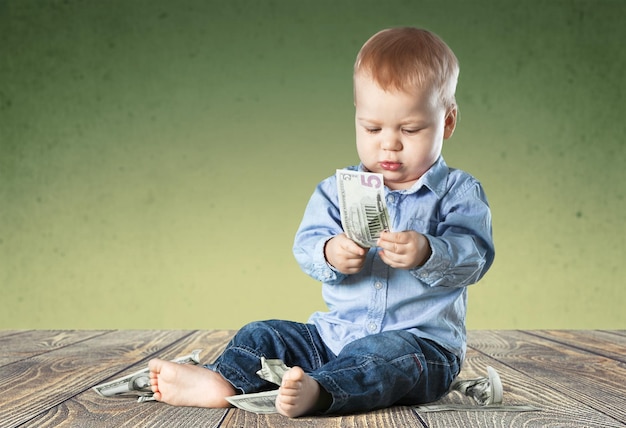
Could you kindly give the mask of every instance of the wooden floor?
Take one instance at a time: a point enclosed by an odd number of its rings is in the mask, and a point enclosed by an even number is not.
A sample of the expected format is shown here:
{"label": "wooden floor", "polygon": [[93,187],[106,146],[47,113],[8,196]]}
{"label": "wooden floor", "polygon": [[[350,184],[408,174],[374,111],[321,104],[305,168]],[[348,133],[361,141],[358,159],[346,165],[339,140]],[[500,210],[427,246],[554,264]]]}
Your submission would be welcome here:
{"label": "wooden floor", "polygon": [[[525,412],[477,411],[417,412],[411,407],[399,407],[357,415],[290,419],[277,415],[258,415],[235,409],[178,408],[155,402],[137,403],[133,398],[102,398],[91,390],[92,386],[143,368],[155,356],[171,359],[201,347],[202,363],[210,362],[217,356],[234,332],[228,331],[36,331],[0,331],[0,427],[332,427],[626,427],[626,331],[469,331],[468,356],[460,377],[471,378],[483,376],[489,364],[499,372],[504,386],[504,404],[527,404],[537,406],[541,411]],[[471,403],[468,398],[452,393],[439,403]]]}

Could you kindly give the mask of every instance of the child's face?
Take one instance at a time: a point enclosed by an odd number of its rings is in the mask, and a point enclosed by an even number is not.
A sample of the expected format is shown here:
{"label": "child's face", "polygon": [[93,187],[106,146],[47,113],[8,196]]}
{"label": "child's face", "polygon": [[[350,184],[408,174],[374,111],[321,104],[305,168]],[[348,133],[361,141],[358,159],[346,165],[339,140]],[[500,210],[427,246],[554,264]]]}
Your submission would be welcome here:
{"label": "child's face", "polygon": [[382,89],[370,77],[357,75],[355,79],[356,135],[357,149],[361,162],[369,171],[383,174],[385,183],[391,190],[409,189],[434,163],[440,155],[443,141],[452,135],[456,121],[456,108],[445,109],[436,91],[429,88],[419,88],[409,92],[394,90],[390,92]]}

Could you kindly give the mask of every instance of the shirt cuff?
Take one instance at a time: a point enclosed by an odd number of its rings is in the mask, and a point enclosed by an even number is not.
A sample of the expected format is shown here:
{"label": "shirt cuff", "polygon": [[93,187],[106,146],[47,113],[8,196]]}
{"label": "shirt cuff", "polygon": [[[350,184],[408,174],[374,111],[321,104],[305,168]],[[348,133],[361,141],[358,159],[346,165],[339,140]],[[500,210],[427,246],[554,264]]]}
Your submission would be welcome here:
{"label": "shirt cuff", "polygon": [[445,272],[449,269],[450,265],[449,261],[442,256],[446,253],[446,245],[440,240],[428,235],[423,235],[428,239],[431,249],[431,255],[423,265],[413,269],[410,271],[414,277],[430,286],[435,286],[444,279]]}
{"label": "shirt cuff", "polygon": [[341,273],[328,262],[325,257],[325,246],[332,237],[322,239],[317,243],[314,251],[315,257],[314,264],[315,276],[321,281],[328,283],[338,282],[345,276]]}

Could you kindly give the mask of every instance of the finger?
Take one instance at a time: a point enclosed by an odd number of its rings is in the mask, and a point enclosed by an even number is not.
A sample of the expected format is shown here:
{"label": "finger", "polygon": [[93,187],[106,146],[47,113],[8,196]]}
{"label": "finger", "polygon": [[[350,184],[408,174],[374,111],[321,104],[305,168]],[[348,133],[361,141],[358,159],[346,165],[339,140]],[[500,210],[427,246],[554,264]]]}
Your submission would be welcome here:
{"label": "finger", "polygon": [[390,254],[383,250],[379,252],[379,254],[383,262],[391,267],[397,267],[397,265],[394,259],[388,256]]}
{"label": "finger", "polygon": [[405,234],[401,232],[395,233],[388,232],[384,232],[379,238],[379,242],[380,246],[392,251],[396,252],[400,247],[408,242]]}
{"label": "finger", "polygon": [[352,257],[354,258],[346,259],[346,266],[355,269],[360,270],[364,264],[364,262],[365,258],[361,257]]}
{"label": "finger", "polygon": [[349,239],[347,239],[344,244],[343,249],[348,252],[359,257],[365,256],[366,250],[357,244],[353,241]]}
{"label": "finger", "polygon": [[382,231],[379,237],[379,242],[393,242],[393,233],[386,231]]}
{"label": "finger", "polygon": [[397,243],[398,242],[385,240],[386,241],[380,241],[378,246],[384,250],[390,253],[399,254],[402,252],[402,246]]}

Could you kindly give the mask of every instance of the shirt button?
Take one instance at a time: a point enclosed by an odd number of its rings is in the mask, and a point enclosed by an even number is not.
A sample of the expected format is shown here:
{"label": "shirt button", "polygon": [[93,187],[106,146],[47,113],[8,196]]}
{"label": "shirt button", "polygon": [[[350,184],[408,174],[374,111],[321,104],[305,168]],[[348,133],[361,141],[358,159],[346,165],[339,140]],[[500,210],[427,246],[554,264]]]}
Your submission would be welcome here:
{"label": "shirt button", "polygon": [[391,194],[387,196],[387,200],[390,204],[394,203],[395,199],[394,195],[391,195]]}
{"label": "shirt button", "polygon": [[379,290],[383,288],[383,284],[379,281],[377,281],[374,285],[375,288]]}
{"label": "shirt button", "polygon": [[372,332],[373,332],[377,329],[377,325],[375,323],[372,323],[368,324],[368,330]]}

